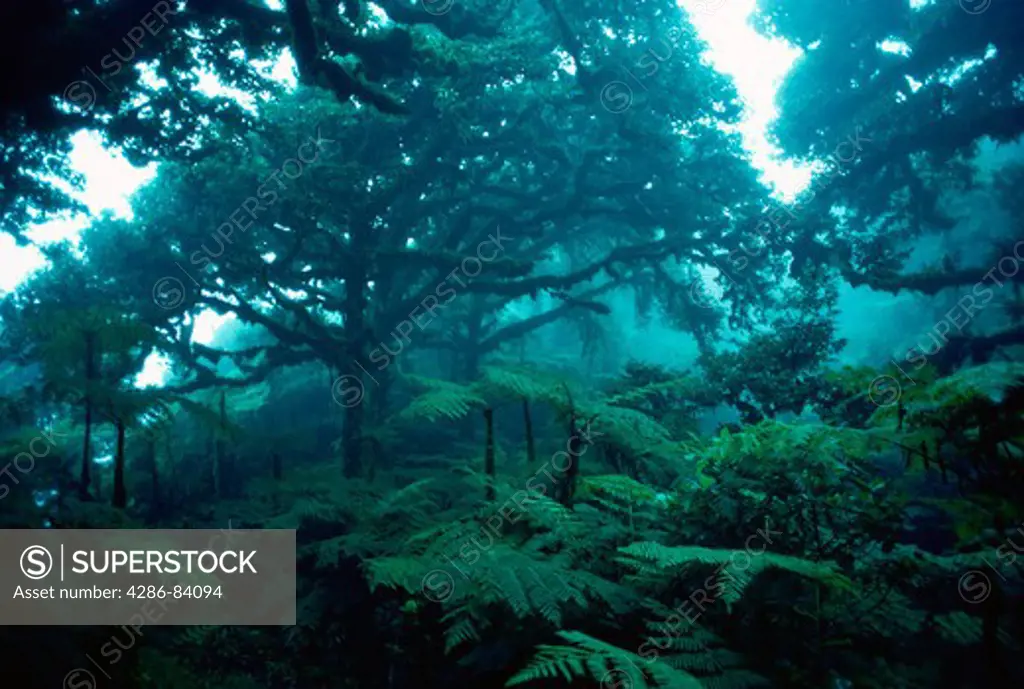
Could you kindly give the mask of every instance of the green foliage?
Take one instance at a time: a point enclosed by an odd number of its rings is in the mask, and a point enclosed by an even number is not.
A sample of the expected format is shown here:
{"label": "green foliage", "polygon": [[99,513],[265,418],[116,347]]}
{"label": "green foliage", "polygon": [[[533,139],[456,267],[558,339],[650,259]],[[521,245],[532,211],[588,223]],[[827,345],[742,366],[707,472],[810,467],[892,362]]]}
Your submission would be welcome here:
{"label": "green foliage", "polygon": [[517,366],[484,366],[481,371],[480,389],[497,399],[518,400],[525,398],[533,402],[544,402],[560,408],[569,404],[571,400],[566,378],[562,375],[533,367]]}
{"label": "green foliage", "polygon": [[574,414],[587,442],[606,448],[613,454],[627,456],[634,463],[651,463],[670,473],[677,471],[683,454],[681,444],[673,438],[672,432],[656,420],[651,411],[629,407],[626,402],[642,399],[644,395],[632,396],[621,393],[609,396],[596,391],[583,391],[563,374],[544,367],[483,366],[480,379],[470,386],[414,376],[405,377],[413,388],[426,389],[393,417],[400,422],[421,419],[433,422],[443,418],[454,421],[463,418],[474,408],[494,406],[527,400],[535,412],[547,406],[567,425]]}
{"label": "green foliage", "polygon": [[[889,432],[901,448],[908,468],[939,476],[943,482],[957,481],[962,493],[971,497],[973,503],[999,519],[1016,520],[1024,517],[1016,497],[1024,464],[1024,365],[1018,363],[992,362],[962,370],[929,383],[901,385],[898,399],[878,410],[870,420],[874,426]],[[964,511],[949,503],[955,514],[962,515]],[[969,463],[962,462],[963,457],[970,458]]]}
{"label": "green foliage", "polygon": [[835,339],[832,319],[823,314],[834,308],[835,294],[826,288],[822,297],[812,290],[798,290],[791,298],[793,302],[774,315],[768,326],[754,331],[738,350],[702,354],[701,361],[708,387],[718,392],[716,399],[731,404],[740,411],[745,421],[754,422],[764,419],[772,419],[785,412],[799,414],[810,404],[814,404],[821,393],[822,368],[841,348],[842,342]]}
{"label": "green foliage", "polygon": [[441,418],[454,420],[465,417],[473,408],[486,406],[486,402],[472,388],[441,380],[424,378],[417,376],[409,376],[408,381],[414,387],[422,388],[426,391],[417,395],[409,405],[399,413],[397,419],[405,421],[426,420],[434,423]]}
{"label": "green foliage", "polygon": [[[743,550],[722,550],[699,547],[667,547],[657,543],[641,542],[618,549],[626,556],[619,560],[645,580],[662,580],[692,566],[703,566],[714,571],[714,594],[730,606],[741,599],[745,590],[761,573],[771,569],[779,569],[836,589],[849,589],[852,585],[849,579],[839,572],[834,564],[814,562],[800,558],[770,553],[756,553]],[[741,568],[737,563],[746,563]]]}
{"label": "green foliage", "polygon": [[613,474],[605,476],[588,476],[581,483],[577,493],[579,497],[584,498],[592,496],[602,500],[604,505],[609,507],[613,504],[618,504],[620,509],[624,505],[641,505],[654,503],[658,498],[657,492],[651,487],[626,476]]}
{"label": "green foliage", "polygon": [[603,685],[624,682],[629,686],[645,689],[651,686],[669,689],[703,689],[703,685],[694,675],[657,660],[642,669],[638,666],[647,663],[637,655],[577,631],[561,631],[558,635],[573,646],[542,645],[531,663],[507,682],[506,686],[560,676],[570,683],[576,677],[588,676]]}

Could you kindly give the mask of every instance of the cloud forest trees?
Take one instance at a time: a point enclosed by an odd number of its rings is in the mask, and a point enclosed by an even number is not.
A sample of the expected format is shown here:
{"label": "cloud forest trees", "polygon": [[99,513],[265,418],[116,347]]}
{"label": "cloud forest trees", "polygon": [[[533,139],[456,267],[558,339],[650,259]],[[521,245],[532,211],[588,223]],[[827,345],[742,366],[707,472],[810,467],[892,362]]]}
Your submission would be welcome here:
{"label": "cloud forest trees", "polygon": [[0,163],[0,228],[25,242],[23,225],[66,209],[82,210],[70,197],[38,177],[43,174],[70,177],[66,161],[68,135],[81,128],[97,128],[136,162],[155,159],[191,161],[201,156],[208,121],[253,124],[253,114],[229,98],[208,96],[195,89],[201,72],[212,73],[225,85],[256,95],[278,90],[256,63],[277,59],[286,48],[295,56],[301,81],[330,89],[341,102],[354,99],[386,112],[412,112],[417,104],[430,104],[431,96],[404,103],[417,90],[410,84],[423,65],[416,53],[412,28],[434,26],[452,38],[467,35],[494,36],[497,24],[508,16],[509,2],[503,12],[467,12],[461,5],[452,12],[432,14],[420,7],[397,2],[380,3],[396,20],[380,30],[379,21],[362,0],[350,0],[340,14],[338,3],[316,0],[288,0],[280,10],[256,0],[42,0],[27,5],[6,3],[0,10],[0,57],[4,64],[20,66],[0,74],[0,139],[5,153]]}
{"label": "cloud forest trees", "polygon": [[[1024,278],[1018,264],[1023,256],[1019,223],[1005,220],[1019,208],[1019,171],[993,161],[992,146],[1016,141],[1024,132],[1024,103],[1020,89],[1024,70],[1024,7],[1015,2],[849,3],[822,12],[817,4],[800,0],[760,0],[761,26],[766,33],[783,38],[806,51],[779,91],[781,117],[773,130],[785,153],[812,160],[826,159],[826,181],[806,193],[796,204],[804,221],[793,223],[793,247],[796,267],[809,261],[834,265],[848,283],[894,293],[907,290],[921,294],[951,296],[950,311],[936,326],[938,334],[916,352],[948,372],[966,360],[985,361],[1001,346],[1024,343],[1019,317],[990,318],[983,330],[971,322],[1000,291],[995,303],[1019,300],[1013,289],[1003,291],[1003,284],[1019,285]],[[914,245],[964,226],[971,216],[985,225],[977,232],[985,254],[937,257],[923,266],[911,256]],[[869,139],[861,151],[839,150],[852,137]]]}
{"label": "cloud forest trees", "polygon": [[[611,25],[616,6],[599,3],[567,11],[516,6],[515,22],[489,38],[450,39],[434,27],[415,27],[420,54],[433,68],[425,85],[437,95],[432,116],[406,117],[363,107],[310,87],[266,105],[252,129],[230,121],[211,125],[203,159],[189,166],[165,164],[155,182],[138,196],[136,219],[92,234],[84,253],[102,252],[106,274],[131,292],[132,310],[156,319],[149,295],[164,310],[162,350],[192,370],[177,388],[182,392],[225,382],[215,371],[217,360],[229,356],[244,373],[233,384],[256,380],[278,366],[317,361],[356,387],[339,391],[343,398],[369,387],[377,410],[386,410],[392,360],[414,339],[417,347],[451,350],[461,376],[472,376],[482,357],[574,311],[608,312],[598,297],[617,287],[634,285],[657,297],[683,328],[708,336],[709,311],[694,307],[689,290],[694,271],[746,246],[758,248],[742,281],[730,281],[727,292],[742,320],[769,303],[766,286],[781,263],[760,245],[765,234],[757,216],[765,196],[734,135],[722,131],[739,113],[731,87],[699,60],[701,45],[678,8],[668,2],[638,5],[633,34],[609,39],[597,27]],[[190,343],[190,323],[203,309],[232,314],[267,335],[263,343],[234,353]],[[610,112],[596,75],[613,80],[616,64],[640,64],[647,57],[647,87],[624,113]],[[347,475],[359,474],[364,404],[347,405],[342,444]],[[551,305],[517,321],[501,315],[509,304],[544,292],[557,296]],[[115,235],[128,247],[155,246],[142,269],[134,251],[118,256]],[[578,45],[564,33],[573,24],[594,35]],[[560,49],[568,43],[576,60]]]}
{"label": "cloud forest trees", "polygon": [[124,301],[104,278],[93,273],[94,264],[80,262],[67,251],[51,250],[52,268],[31,279],[23,288],[0,304],[4,327],[0,337],[0,356],[37,374],[29,378],[29,385],[36,390],[40,401],[64,412],[65,404],[82,423],[82,447],[77,478],[77,493],[85,500],[92,496],[94,448],[93,430],[103,422],[111,422],[117,430],[115,455],[114,506],[125,507],[125,428],[135,429],[162,416],[167,406],[163,392],[152,389],[145,390],[134,387],[134,380],[158,340],[155,329],[136,314],[123,311]]}

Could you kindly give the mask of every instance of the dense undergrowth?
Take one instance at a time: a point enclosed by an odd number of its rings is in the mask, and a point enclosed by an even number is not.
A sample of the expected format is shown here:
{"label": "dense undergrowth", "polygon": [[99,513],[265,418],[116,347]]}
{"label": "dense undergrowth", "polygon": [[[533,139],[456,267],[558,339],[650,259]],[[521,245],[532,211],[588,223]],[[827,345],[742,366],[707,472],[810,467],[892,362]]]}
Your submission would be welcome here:
{"label": "dense undergrowth", "polygon": [[[469,385],[404,374],[396,385],[395,410],[365,432],[371,461],[365,477],[342,479],[337,461],[302,451],[318,444],[312,427],[273,441],[261,434],[306,379],[295,373],[270,378],[263,388],[141,406],[124,451],[132,456],[126,510],[105,504],[114,491],[109,470],[96,466],[90,499],[75,497],[73,468],[49,452],[11,486],[4,509],[5,526],[163,526],[299,529],[299,625],[285,628],[206,627],[153,629],[114,683],[158,689],[244,687],[557,686],[648,687],[860,687],[995,686],[1020,679],[1021,579],[1016,557],[1022,516],[1023,366],[1000,363],[969,367],[945,378],[924,371],[908,386],[883,371],[850,368],[822,373],[816,381],[832,393],[800,416],[773,415],[700,433],[697,414],[717,393],[707,379],[634,364],[621,379],[585,387],[564,371],[495,363]],[[21,436],[7,439],[3,458],[10,459],[36,432],[26,423]],[[7,418],[26,413],[28,402],[7,400]],[[449,447],[441,456],[422,451],[430,447]]]}

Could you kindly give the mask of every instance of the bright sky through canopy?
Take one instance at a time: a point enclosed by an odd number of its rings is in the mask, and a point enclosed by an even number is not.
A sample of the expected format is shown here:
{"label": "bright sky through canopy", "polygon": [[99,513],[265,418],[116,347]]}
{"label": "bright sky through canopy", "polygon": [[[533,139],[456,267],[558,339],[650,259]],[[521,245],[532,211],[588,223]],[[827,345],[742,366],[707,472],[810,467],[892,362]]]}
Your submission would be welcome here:
{"label": "bright sky through canopy", "polygon": [[[139,186],[155,175],[155,164],[145,168],[135,168],[120,155],[104,148],[101,137],[94,132],[80,131],[72,137],[73,148],[70,155],[71,168],[85,176],[85,189],[80,192],[71,192],[74,197],[86,205],[91,216],[97,216],[106,211],[120,217],[131,218],[131,210],[127,197]],[[0,295],[12,289],[44,262],[37,249],[16,247],[14,240],[8,234],[0,233]],[[88,218],[79,217],[55,220],[29,228],[26,234],[34,241],[45,243],[69,239],[76,240],[82,228],[88,224]],[[70,191],[70,186],[61,181],[56,181],[57,186]]]}
{"label": "bright sky through canopy", "polygon": [[747,22],[756,5],[756,0],[679,0],[679,5],[688,11],[701,36],[710,46],[709,57],[717,70],[732,77],[744,104],[746,115],[740,128],[745,146],[752,155],[754,166],[763,171],[762,179],[784,199],[790,199],[808,184],[811,170],[779,159],[780,152],[770,145],[766,137],[766,127],[778,114],[774,105],[775,94],[800,51],[782,42],[769,39],[756,32]]}

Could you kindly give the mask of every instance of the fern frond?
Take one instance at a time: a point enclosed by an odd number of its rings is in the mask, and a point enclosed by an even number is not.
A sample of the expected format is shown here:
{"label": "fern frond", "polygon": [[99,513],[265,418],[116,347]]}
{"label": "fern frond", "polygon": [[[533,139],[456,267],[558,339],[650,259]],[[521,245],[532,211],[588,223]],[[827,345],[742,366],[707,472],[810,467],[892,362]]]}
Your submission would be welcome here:
{"label": "fern frond", "polygon": [[[643,574],[658,576],[693,565],[713,566],[718,573],[716,591],[729,604],[738,601],[748,584],[759,574],[768,569],[781,569],[805,578],[816,580],[832,588],[850,590],[853,583],[831,563],[818,563],[796,557],[767,553],[754,554],[743,550],[713,549],[693,546],[671,547],[651,542],[639,542],[618,549],[628,557],[619,558],[620,562]],[[737,562],[747,562],[746,566],[740,568]]]}
{"label": "fern frond", "polygon": [[[945,640],[955,644],[967,646],[976,644],[981,642],[983,634],[983,624],[980,618],[970,616],[961,611],[956,611],[943,615],[939,615],[935,619],[939,636]],[[1006,646],[1014,646],[1013,639],[1005,630],[1000,628],[997,632],[997,638]]]}
{"label": "fern frond", "polygon": [[588,663],[592,662],[592,655],[587,649],[563,646],[540,645],[536,656],[532,659],[528,665],[517,673],[506,682],[506,686],[512,686],[542,679],[561,677],[568,682],[572,682],[574,678],[591,674],[602,675],[588,668]]}
{"label": "fern frond", "polygon": [[604,686],[625,686],[631,689],[645,689],[652,685],[661,689],[703,689],[700,681],[694,675],[657,660],[652,662],[632,653],[578,631],[561,631],[557,634],[572,645],[568,646],[543,645],[527,667],[514,675],[505,685],[512,686],[526,682],[562,676],[568,683],[579,677],[590,676]]}
{"label": "fern frond", "polygon": [[701,386],[696,378],[685,375],[663,381],[657,381],[608,397],[606,401],[609,405],[626,406],[640,404],[649,400],[667,395],[675,397],[695,397]]}
{"label": "fern frond", "polygon": [[424,578],[430,572],[423,561],[418,558],[399,556],[374,558],[364,562],[364,566],[371,591],[381,586],[404,590],[410,593],[417,594],[422,592],[425,585]]}
{"label": "fern frond", "polygon": [[448,653],[459,645],[472,641],[479,641],[481,637],[477,628],[477,625],[472,617],[463,610],[459,610],[455,615],[446,615],[441,622],[447,622],[452,619],[456,620],[445,629],[445,653]]}
{"label": "fern frond", "polygon": [[546,495],[531,493],[519,503],[523,507],[528,518],[535,523],[551,530],[568,541],[573,542],[583,537],[586,532],[586,527],[575,513],[557,501]]}
{"label": "fern frond", "polygon": [[486,406],[486,400],[478,395],[473,388],[449,382],[410,376],[413,381],[427,388],[427,391],[417,396],[407,407],[397,414],[396,418],[403,421],[413,421],[421,419],[434,422],[442,418],[453,420],[465,417],[473,408]]}
{"label": "fern frond", "polygon": [[546,402],[560,408],[567,404],[564,377],[527,367],[499,366],[483,366],[481,372],[482,376],[478,386],[482,394],[490,397],[519,400],[525,397],[532,402]]}
{"label": "fern frond", "polygon": [[578,486],[576,495],[581,499],[591,495],[607,497],[617,500],[625,504],[633,504],[654,503],[657,498],[657,492],[648,486],[622,474],[614,474],[599,476],[588,476],[581,479]]}

